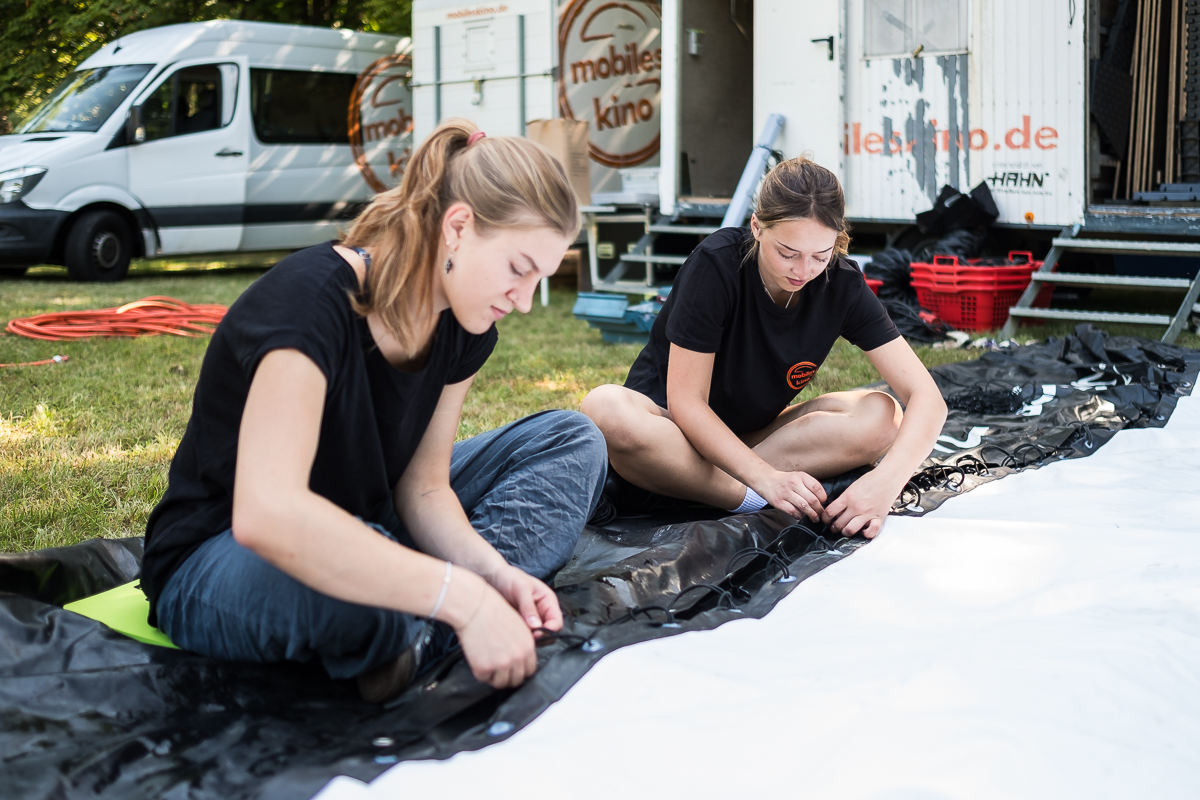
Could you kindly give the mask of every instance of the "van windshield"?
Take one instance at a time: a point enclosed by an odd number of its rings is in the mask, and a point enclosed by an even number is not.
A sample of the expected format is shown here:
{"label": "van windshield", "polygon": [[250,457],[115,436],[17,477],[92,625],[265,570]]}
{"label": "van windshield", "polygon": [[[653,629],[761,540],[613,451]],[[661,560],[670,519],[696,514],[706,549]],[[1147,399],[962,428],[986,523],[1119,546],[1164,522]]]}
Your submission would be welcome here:
{"label": "van windshield", "polygon": [[114,66],[80,70],[71,74],[17,131],[18,134],[42,132],[95,132],[104,124],[116,108],[150,71],[153,64]]}

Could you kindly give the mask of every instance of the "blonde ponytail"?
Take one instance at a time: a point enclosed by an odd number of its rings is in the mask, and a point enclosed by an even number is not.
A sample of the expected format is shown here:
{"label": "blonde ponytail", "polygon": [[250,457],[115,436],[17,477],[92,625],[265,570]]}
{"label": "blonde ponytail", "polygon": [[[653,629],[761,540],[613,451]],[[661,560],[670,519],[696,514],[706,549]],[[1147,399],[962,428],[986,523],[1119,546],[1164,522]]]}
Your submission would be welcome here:
{"label": "blonde ponytail", "polygon": [[415,322],[432,308],[435,263],[444,212],[454,203],[463,201],[474,213],[476,230],[483,235],[498,229],[551,229],[572,240],[579,233],[580,219],[578,205],[563,167],[546,149],[526,139],[511,137],[482,138],[468,148],[468,139],[478,128],[468,120],[454,119],[442,123],[413,154],[399,187],[379,194],[354,222],[344,242],[347,246],[370,247],[374,251],[365,293],[353,300],[355,310],[363,316],[373,312],[407,352],[417,349]]}

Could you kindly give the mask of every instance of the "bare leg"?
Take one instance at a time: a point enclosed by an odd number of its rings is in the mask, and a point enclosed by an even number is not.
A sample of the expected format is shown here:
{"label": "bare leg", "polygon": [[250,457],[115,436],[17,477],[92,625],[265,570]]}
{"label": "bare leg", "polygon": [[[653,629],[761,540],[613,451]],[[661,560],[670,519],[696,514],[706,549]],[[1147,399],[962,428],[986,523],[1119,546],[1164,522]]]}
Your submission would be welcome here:
{"label": "bare leg", "polygon": [[611,463],[621,476],[637,486],[668,496],[705,503],[724,509],[736,508],[746,495],[743,484],[703,458],[671,419],[668,411],[640,393],[618,385],[603,385],[591,391],[583,401],[580,409],[599,427],[605,438]]}
{"label": "bare leg", "polygon": [[[657,493],[729,509],[737,507],[745,497],[745,486],[701,456],[665,410],[640,393],[613,384],[595,388],[584,400],[581,410],[598,425],[605,437],[611,463],[621,476],[638,486]],[[872,464],[884,455],[893,442],[903,413],[892,397],[876,390],[830,393],[784,410],[769,427],[741,438],[766,462],[782,471],[803,471],[819,479],[832,477],[855,467]]]}
{"label": "bare leg", "polygon": [[870,390],[860,390],[826,394],[784,410],[772,424],[762,431],[742,437],[763,460],[782,471],[803,471],[819,479],[833,477],[853,468],[875,463],[890,449],[900,425],[903,413],[898,403],[887,393]]}

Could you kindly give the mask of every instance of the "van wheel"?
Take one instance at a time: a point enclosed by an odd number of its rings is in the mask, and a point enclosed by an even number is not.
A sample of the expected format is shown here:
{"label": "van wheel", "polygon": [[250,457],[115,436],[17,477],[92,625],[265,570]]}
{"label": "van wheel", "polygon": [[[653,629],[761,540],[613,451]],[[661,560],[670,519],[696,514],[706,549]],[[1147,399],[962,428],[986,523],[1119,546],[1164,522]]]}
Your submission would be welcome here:
{"label": "van wheel", "polygon": [[127,225],[119,215],[111,211],[97,210],[82,215],[72,227],[66,241],[64,259],[69,273],[73,280],[89,282],[113,282],[122,280],[127,274],[132,254],[132,237]]}

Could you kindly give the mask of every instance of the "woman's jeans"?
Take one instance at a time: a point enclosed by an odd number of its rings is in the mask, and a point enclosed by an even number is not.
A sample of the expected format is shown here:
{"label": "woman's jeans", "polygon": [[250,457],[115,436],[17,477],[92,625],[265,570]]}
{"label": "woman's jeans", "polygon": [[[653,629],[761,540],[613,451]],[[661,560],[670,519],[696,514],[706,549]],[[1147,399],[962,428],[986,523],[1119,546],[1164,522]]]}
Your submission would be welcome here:
{"label": "woman's jeans", "polygon": [[[221,659],[260,662],[319,660],[332,678],[350,678],[379,667],[401,654],[424,630],[427,620],[408,614],[345,602],[310,589],[235,542],[229,529],[206,542],[186,560],[168,582],[157,603],[159,626],[179,647]],[[565,565],[603,488],[608,460],[603,437],[591,421],[578,412],[547,411],[455,444],[451,464],[451,484],[475,529],[511,564],[541,580]],[[415,547],[389,502],[371,526],[408,547]]]}

